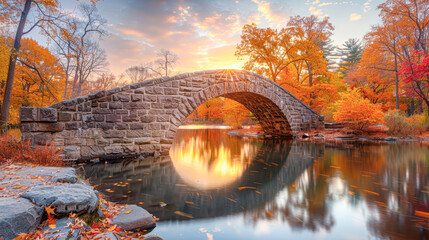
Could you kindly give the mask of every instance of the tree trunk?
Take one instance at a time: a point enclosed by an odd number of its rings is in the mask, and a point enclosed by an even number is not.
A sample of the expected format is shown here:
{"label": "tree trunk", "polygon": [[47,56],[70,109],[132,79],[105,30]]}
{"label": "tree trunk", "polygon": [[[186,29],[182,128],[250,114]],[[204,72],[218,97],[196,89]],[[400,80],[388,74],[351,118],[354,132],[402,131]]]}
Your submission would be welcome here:
{"label": "tree trunk", "polygon": [[410,112],[411,117],[413,114],[414,116],[414,99],[415,98],[411,97]]}
{"label": "tree trunk", "polygon": [[[17,56],[21,45],[20,44],[23,32],[27,17],[31,7],[32,0],[26,0],[21,16],[14,42],[14,45],[10,56],[8,72],[5,90],[4,95],[3,104],[1,114],[1,124],[3,126],[8,123],[9,113],[13,84],[15,69]],[[2,126],[2,134],[4,133],[3,128]]]}
{"label": "tree trunk", "polygon": [[396,45],[396,41],[394,44],[395,54],[394,52],[395,68],[395,87],[396,103],[396,108],[398,111],[399,107],[399,86],[398,68],[397,60]]}

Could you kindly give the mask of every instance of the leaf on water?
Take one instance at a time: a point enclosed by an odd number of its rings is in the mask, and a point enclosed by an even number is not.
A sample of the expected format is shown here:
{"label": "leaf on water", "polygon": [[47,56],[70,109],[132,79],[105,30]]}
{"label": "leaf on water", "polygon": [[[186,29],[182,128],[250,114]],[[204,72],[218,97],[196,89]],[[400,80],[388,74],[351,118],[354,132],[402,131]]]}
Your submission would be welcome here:
{"label": "leaf on water", "polygon": [[194,203],[195,202],[185,201],[185,203],[193,205]]}
{"label": "leaf on water", "polygon": [[347,192],[351,195],[355,195],[355,192],[351,191],[349,191]]}
{"label": "leaf on water", "polygon": [[339,169],[340,167],[332,165],[329,167],[334,168],[335,168]]}
{"label": "leaf on water", "polygon": [[429,218],[429,213],[428,212],[420,211],[415,210],[415,215],[418,216],[422,217]]}
{"label": "leaf on water", "polygon": [[242,187],[238,187],[238,190],[249,189],[256,189],[256,187],[252,187],[244,186]]}
{"label": "leaf on water", "polygon": [[129,196],[125,195],[122,195],[123,198],[127,198]]}
{"label": "leaf on water", "polygon": [[267,214],[268,215],[272,217],[274,216],[271,212],[267,210],[266,212]]}
{"label": "leaf on water", "polygon": [[189,217],[187,218],[192,218],[194,217],[190,214],[185,213],[180,211],[175,211],[174,213],[180,216]]}
{"label": "leaf on water", "polygon": [[237,201],[227,197],[225,198],[233,202],[237,202]]}
{"label": "leaf on water", "polygon": [[142,204],[140,205],[144,204],[144,202],[140,202],[137,204]]}
{"label": "leaf on water", "polygon": [[374,195],[375,195],[379,196],[380,194],[372,191],[366,190],[363,191]]}
{"label": "leaf on water", "polygon": [[162,202],[160,202],[160,206],[163,207],[167,205],[166,203]]}
{"label": "leaf on water", "polygon": [[123,214],[128,214],[132,212],[134,210],[132,209],[131,209],[127,211]]}
{"label": "leaf on water", "polygon": [[256,193],[261,194],[261,192],[255,190]]}
{"label": "leaf on water", "polygon": [[34,179],[38,178],[38,176],[34,176],[29,179]]}
{"label": "leaf on water", "polygon": [[421,192],[425,193],[429,193],[429,191],[427,191],[421,190]]}

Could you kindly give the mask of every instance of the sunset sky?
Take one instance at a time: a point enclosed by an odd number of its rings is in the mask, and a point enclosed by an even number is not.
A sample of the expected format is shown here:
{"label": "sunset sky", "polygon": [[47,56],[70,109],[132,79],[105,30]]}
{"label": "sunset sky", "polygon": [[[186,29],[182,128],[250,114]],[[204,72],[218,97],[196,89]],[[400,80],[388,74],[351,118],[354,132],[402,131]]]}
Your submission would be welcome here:
{"label": "sunset sky", "polygon": [[[240,42],[241,29],[244,24],[253,22],[262,27],[280,27],[285,26],[289,17],[295,15],[308,16],[312,14],[321,17],[328,16],[335,27],[333,39],[336,45],[340,45],[349,38],[362,38],[365,33],[369,31],[371,26],[377,24],[379,20],[377,7],[383,0],[360,0],[342,1],[320,0],[286,0],[280,1],[272,0],[227,0],[219,1],[185,0],[166,1],[160,0],[101,0],[97,5],[100,13],[108,22],[108,30],[110,35],[104,39],[102,45],[106,50],[110,64],[110,71],[117,75],[123,73],[127,67],[151,61],[155,58],[156,51],[162,48],[168,49],[180,56],[176,69],[180,73],[207,69],[230,68],[240,69],[242,64],[234,55],[236,45]],[[82,1],[61,0],[63,8],[71,11]]]}

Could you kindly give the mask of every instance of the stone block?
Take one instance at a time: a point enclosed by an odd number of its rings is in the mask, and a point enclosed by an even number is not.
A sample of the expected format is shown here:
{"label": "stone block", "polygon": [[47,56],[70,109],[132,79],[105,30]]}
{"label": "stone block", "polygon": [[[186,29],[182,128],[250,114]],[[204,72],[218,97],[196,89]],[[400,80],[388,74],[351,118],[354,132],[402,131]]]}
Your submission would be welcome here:
{"label": "stone block", "polygon": [[177,88],[164,88],[164,94],[167,95],[178,95],[179,91],[179,89]]}
{"label": "stone block", "polygon": [[115,125],[115,129],[120,130],[127,130],[129,129],[129,125],[125,123],[116,123]]}
{"label": "stone block", "polygon": [[103,103],[99,103],[99,107],[102,108],[108,108],[109,103],[105,102],[101,102]]}
{"label": "stone block", "polygon": [[146,124],[142,123],[130,123],[129,126],[130,130],[138,130],[145,129]]}
{"label": "stone block", "polygon": [[136,205],[129,205],[119,212],[116,216],[112,218],[112,225],[116,224],[122,229],[129,231],[133,230],[139,230],[156,227],[156,225],[152,214],[151,214],[144,209]]}
{"label": "stone block", "polygon": [[169,122],[170,120],[170,116],[168,115],[159,115],[161,116],[157,116],[157,122]]}
{"label": "stone block", "polygon": [[137,145],[150,144],[151,142],[151,138],[147,137],[143,137],[145,138],[140,138],[134,139],[135,144]]}
{"label": "stone block", "polygon": [[104,130],[109,130],[114,129],[115,124],[113,123],[98,123],[97,122],[96,127]]}
{"label": "stone block", "polygon": [[64,184],[53,186],[36,186],[30,189],[29,191],[22,194],[21,197],[28,199],[36,205],[39,206],[47,206],[51,205],[55,209],[55,213],[60,214],[67,214],[71,212],[82,212],[84,211],[90,213],[94,212],[97,208],[99,203],[98,198],[98,193],[94,190],[92,186],[85,185],[76,183],[74,184],[64,183]]}
{"label": "stone block", "polygon": [[142,95],[136,94],[132,94],[131,97],[131,101],[135,102],[143,100],[142,99]]}
{"label": "stone block", "polygon": [[155,121],[156,117],[152,115],[145,115],[147,116],[143,116],[140,118],[141,122],[146,123],[150,123]]}
{"label": "stone block", "polygon": [[115,122],[120,122],[121,120],[121,116],[119,116],[111,114],[112,115],[106,115],[106,122],[117,123]]}
{"label": "stone block", "polygon": [[135,122],[139,120],[139,117],[136,115],[131,115],[127,116],[123,116],[122,119],[123,122]]}
{"label": "stone block", "polygon": [[105,155],[105,152],[104,147],[98,146],[81,146],[80,149],[81,153],[80,153],[82,157],[89,157],[89,156],[93,157]]}
{"label": "stone block", "polygon": [[22,122],[31,122],[38,121],[38,116],[37,118],[38,112],[37,108],[31,107],[21,107],[20,110],[20,115],[19,120]]}
{"label": "stone block", "polygon": [[130,95],[122,94],[118,93],[118,94],[113,95],[113,101],[129,102],[130,100]]}
{"label": "stone block", "polygon": [[129,111],[124,109],[117,109],[119,110],[115,110],[114,113],[117,115],[128,115]]}
{"label": "stone block", "polygon": [[104,138],[122,138],[126,136],[126,131],[116,130],[110,130],[108,131],[104,131],[103,136],[104,134]]}
{"label": "stone block", "polygon": [[91,100],[98,98],[104,97],[105,95],[105,91],[97,91],[99,92],[95,92],[88,95],[88,99]]}
{"label": "stone block", "polygon": [[124,138],[120,138],[118,139],[113,139],[112,142],[114,144],[129,144],[134,142],[130,139]]}
{"label": "stone block", "polygon": [[161,130],[161,126],[160,123],[150,123],[148,129],[151,130]]}
{"label": "stone block", "polygon": [[148,102],[156,102],[157,100],[157,96],[155,95],[144,95],[143,97],[143,101]]}
{"label": "stone block", "polygon": [[81,127],[81,123],[77,122],[67,122],[65,125],[65,129],[68,130],[76,130],[80,128]]}
{"label": "stone block", "polygon": [[143,130],[128,130],[130,131],[126,131],[126,137],[129,138],[138,138],[147,137],[151,137],[151,132]]}
{"label": "stone block", "polygon": [[110,145],[105,147],[106,154],[118,154],[122,152],[122,150],[121,146],[117,145]]}
{"label": "stone block", "polygon": [[40,107],[42,108],[38,108],[38,121],[45,122],[55,122],[58,120],[57,109],[53,108],[45,107]]}
{"label": "stone block", "polygon": [[103,114],[95,114],[94,113],[93,118],[96,122],[104,122],[105,120],[105,115]]}
{"label": "stone block", "polygon": [[122,109],[122,102],[110,102],[109,104],[109,108],[112,109]]}
{"label": "stone block", "polygon": [[60,111],[58,114],[58,121],[71,121],[73,118],[73,113],[68,112],[64,112]]}
{"label": "stone block", "polygon": [[93,110],[92,108],[92,113],[97,114],[112,114],[113,112],[113,110],[112,109],[108,109],[94,108]]}

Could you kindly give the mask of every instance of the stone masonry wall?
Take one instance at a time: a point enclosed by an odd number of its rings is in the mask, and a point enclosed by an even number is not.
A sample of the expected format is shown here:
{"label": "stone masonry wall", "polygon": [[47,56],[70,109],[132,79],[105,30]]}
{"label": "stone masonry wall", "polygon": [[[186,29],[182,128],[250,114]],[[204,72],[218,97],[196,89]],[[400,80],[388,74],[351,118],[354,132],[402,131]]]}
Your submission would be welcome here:
{"label": "stone masonry wall", "polygon": [[31,141],[32,146],[51,144],[63,149],[63,158],[67,160],[87,159],[105,156],[141,153],[148,154],[163,153],[168,151],[178,128],[188,115],[194,111],[199,105],[212,98],[223,96],[240,102],[255,114],[267,135],[275,137],[291,137],[303,129],[316,127],[323,122],[323,118],[284,89],[274,82],[259,75],[245,71],[231,70],[211,70],[184,74],[145,81],[105,91],[95,92],[86,96],[60,102],[48,107],[40,108],[22,107],[20,113],[22,139]]}

